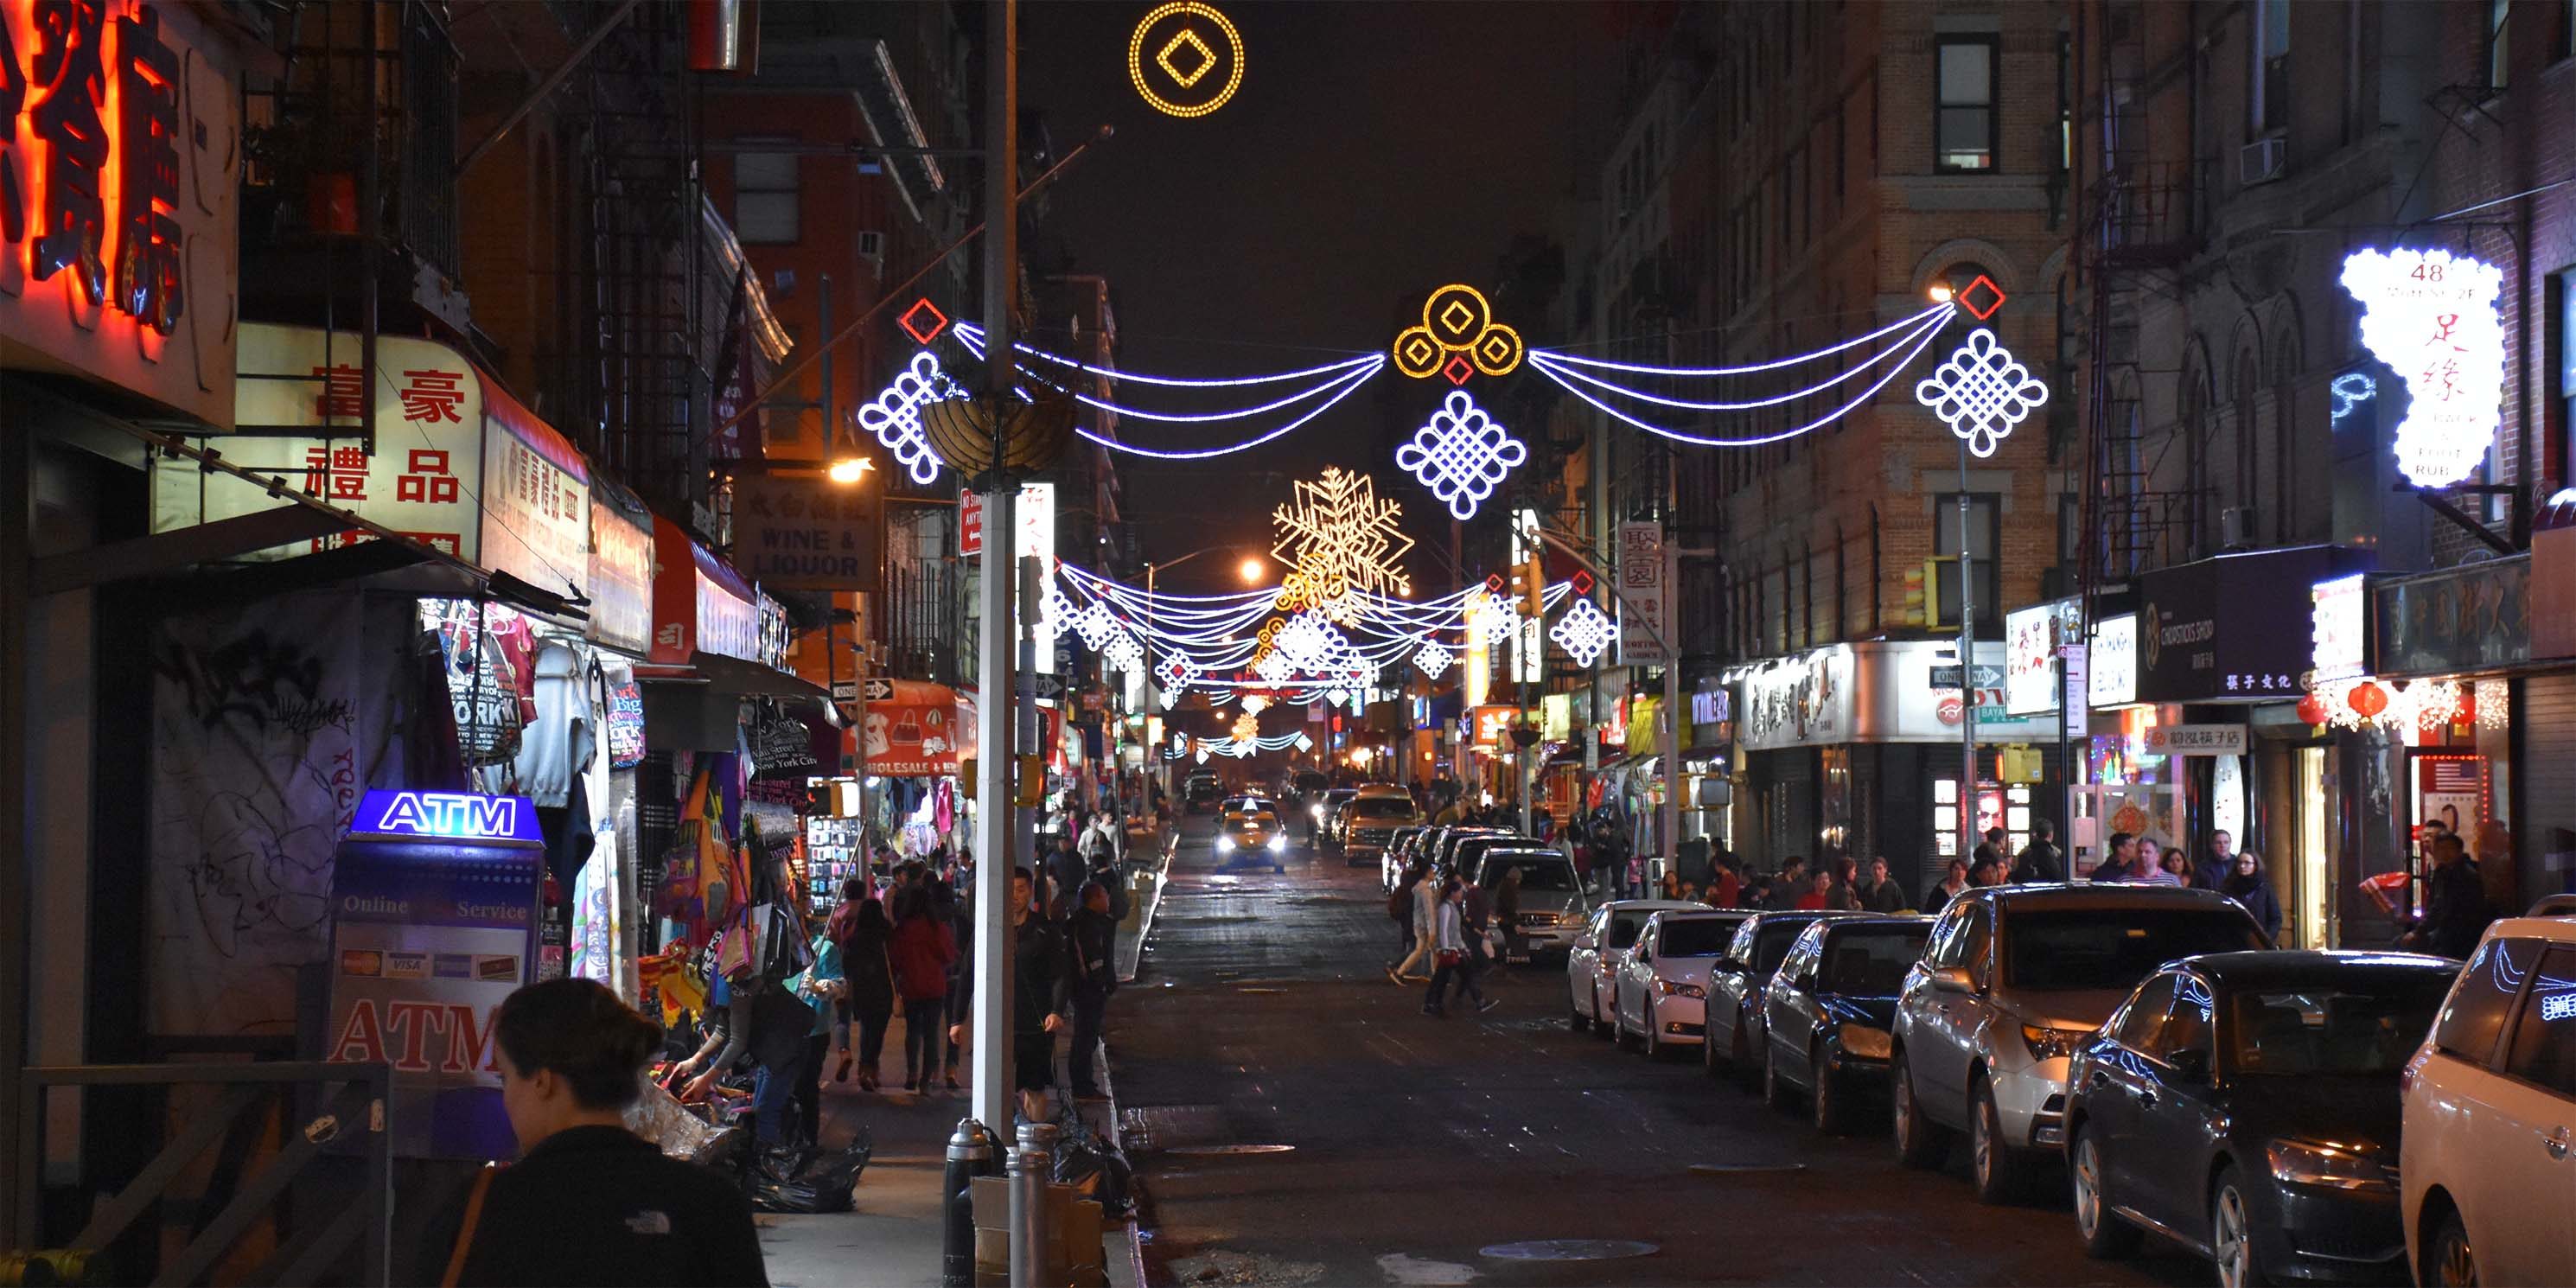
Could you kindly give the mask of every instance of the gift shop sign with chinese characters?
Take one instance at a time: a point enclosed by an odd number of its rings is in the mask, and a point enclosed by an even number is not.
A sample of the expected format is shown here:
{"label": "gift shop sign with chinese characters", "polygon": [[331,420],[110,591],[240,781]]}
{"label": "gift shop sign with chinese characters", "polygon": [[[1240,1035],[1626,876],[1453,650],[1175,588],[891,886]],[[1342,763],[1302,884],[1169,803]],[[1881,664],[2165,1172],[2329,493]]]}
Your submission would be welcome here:
{"label": "gift shop sign with chinese characters", "polygon": [[[427,340],[380,335],[373,381],[358,369],[359,336],[252,322],[241,327],[242,379],[236,400],[239,432],[216,443],[230,461],[482,567],[506,571],[548,591],[584,593],[589,576],[589,490],[586,464],[571,445],[450,349]],[[154,461],[154,530],[169,531],[277,506],[260,488],[181,460]],[[367,538],[361,531],[261,551],[249,558],[281,559]],[[377,450],[370,456],[359,428],[367,400],[375,403]]]}
{"label": "gift shop sign with chinese characters", "polygon": [[69,370],[101,379],[218,426],[229,425],[233,410],[237,198],[240,158],[236,72],[229,48],[200,24],[192,6],[124,0],[0,0],[0,367]]}

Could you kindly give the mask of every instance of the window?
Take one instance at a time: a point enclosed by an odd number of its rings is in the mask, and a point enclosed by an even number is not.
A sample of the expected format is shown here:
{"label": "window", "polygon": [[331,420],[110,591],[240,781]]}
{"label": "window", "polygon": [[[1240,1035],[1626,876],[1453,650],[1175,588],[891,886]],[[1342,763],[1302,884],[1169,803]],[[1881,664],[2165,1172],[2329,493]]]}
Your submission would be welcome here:
{"label": "window", "polygon": [[2576,1096],[2576,947],[2552,947],[2540,961],[2540,979],[2535,982],[2516,1026],[2505,1071],[2510,1075],[2564,1095]]}
{"label": "window", "polygon": [[[1971,494],[1969,500],[1966,525],[1969,547],[1966,551],[1978,627],[1993,627],[2002,620],[1996,587],[1999,499],[1992,494]],[[1960,553],[1961,526],[1958,493],[1938,494],[1932,514],[1935,555],[1955,559]],[[1960,579],[1955,573],[1940,577],[1940,621],[1955,623],[1960,620]]]}
{"label": "window", "polygon": [[2492,1058],[2498,1037],[2525,977],[2539,957],[2539,941],[2524,939],[2491,939],[2479,948],[2459,978],[2432,1031],[2435,1047],[2447,1054],[2483,1065]]}
{"label": "window", "polygon": [[2199,1051],[2205,1058],[2211,1053],[2214,1035],[2213,1003],[2206,986],[2199,978],[2179,974],[2176,978],[2176,995],[2151,1054],[2169,1064],[2180,1051]]}
{"label": "window", "polygon": [[1947,172],[1988,172],[1995,168],[1997,121],[1995,93],[1999,38],[1993,35],[1941,35],[1936,45],[1936,169]]}
{"label": "window", "polygon": [[2290,14],[2293,0],[2257,0],[2252,25],[2251,59],[2252,92],[2249,100],[2250,134],[2259,137],[2286,130],[2289,106],[2287,81],[2290,49]]}
{"label": "window", "polygon": [[[792,244],[801,240],[799,214],[799,156],[791,152],[744,152],[734,155],[735,200],[734,205],[735,232],[744,244]],[[778,140],[745,140],[755,142]]]}
{"label": "window", "polygon": [[[2548,369],[2556,372],[2555,396],[2546,399],[2545,412],[2549,419],[2545,441],[2553,446],[2552,459],[2562,463],[2561,486],[2576,480],[2576,460],[2570,460],[2571,434],[2576,434],[2576,267],[2553,274],[2547,281],[2547,304],[2545,318]],[[2576,23],[2576,14],[2571,14],[2570,21]]]}
{"label": "window", "polygon": [[2168,973],[2156,976],[2140,987],[2123,1009],[2106,1027],[2111,1038],[2134,1051],[2149,1052],[2156,1049],[2156,1039],[2175,994],[2177,976]]}
{"label": "window", "polygon": [[1985,907],[1979,906],[1971,910],[1959,944],[1959,964],[1965,967],[1978,987],[1983,989],[1990,981],[1992,965],[1992,920]]}
{"label": "window", "polygon": [[2489,91],[2500,92],[2508,87],[2510,69],[2509,22],[2513,7],[2513,0],[2488,0],[2486,40],[2486,84]]}

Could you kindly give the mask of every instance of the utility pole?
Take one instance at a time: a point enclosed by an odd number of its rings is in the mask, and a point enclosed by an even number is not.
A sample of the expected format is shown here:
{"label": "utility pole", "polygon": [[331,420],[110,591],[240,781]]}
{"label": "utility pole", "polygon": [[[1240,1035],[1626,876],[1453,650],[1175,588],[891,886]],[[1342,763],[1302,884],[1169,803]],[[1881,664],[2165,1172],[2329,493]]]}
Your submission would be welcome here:
{"label": "utility pole", "polygon": [[1976,726],[1976,692],[1973,649],[1975,620],[1969,479],[1969,456],[1966,437],[1958,438],[1959,486],[1957,513],[1959,539],[1957,573],[1960,585],[1960,618],[1958,640],[1963,762],[1959,804],[1961,847],[1958,852],[1964,858],[1974,851],[1978,789]]}
{"label": "utility pole", "polygon": [[1012,893],[1014,810],[1014,611],[1017,486],[1004,472],[1008,400],[1012,397],[1013,313],[1017,244],[1016,193],[1016,0],[987,0],[984,187],[986,204],[982,312],[987,348],[985,391],[991,414],[994,459],[985,483],[980,608],[977,801],[974,980],[972,1012],[972,1110],[975,1117],[1004,1139],[1013,1120],[1012,1027],[1015,975]]}

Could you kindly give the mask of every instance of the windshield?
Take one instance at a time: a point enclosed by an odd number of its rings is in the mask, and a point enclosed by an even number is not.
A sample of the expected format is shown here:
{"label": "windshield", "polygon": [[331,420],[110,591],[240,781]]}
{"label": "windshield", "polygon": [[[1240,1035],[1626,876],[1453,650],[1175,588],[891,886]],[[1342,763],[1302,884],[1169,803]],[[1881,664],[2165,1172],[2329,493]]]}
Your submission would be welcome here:
{"label": "windshield", "polygon": [[1349,808],[1355,818],[1381,819],[1409,817],[1415,812],[1411,802],[1403,798],[1356,798]]}
{"label": "windshield", "polygon": [[1540,891],[1563,892],[1576,890],[1575,875],[1570,864],[1562,860],[1521,860],[1497,857],[1488,863],[1485,884],[1489,890],[1497,887],[1508,871],[1517,867],[1521,873],[1521,891]]}
{"label": "windshield", "polygon": [[2327,986],[2285,991],[2250,991],[2233,996],[2228,1007],[2233,1026],[2232,1067],[2241,1072],[2284,1075],[2368,1075],[2396,1073],[2412,1056],[2448,992],[2451,976],[2435,973],[2431,978],[2344,987]]}
{"label": "windshield", "polygon": [[1818,973],[1820,991],[1862,996],[1889,997],[1897,994],[1907,971],[1920,955],[1928,933],[1928,925],[1847,930],[1828,939]]}
{"label": "windshield", "polygon": [[1653,914],[1638,912],[1623,912],[1613,916],[1609,930],[1609,942],[1606,947],[1613,950],[1621,950],[1631,947],[1640,936],[1647,920]]}
{"label": "windshield", "polygon": [[2166,961],[2196,954],[2269,948],[2251,919],[2236,909],[2136,908],[2108,907],[2008,913],[2005,980],[2012,987],[2035,990],[2129,990]]}
{"label": "windshield", "polygon": [[1724,951],[1733,937],[1734,926],[1712,917],[1665,921],[1658,950],[1664,957],[1705,957],[1719,955]]}

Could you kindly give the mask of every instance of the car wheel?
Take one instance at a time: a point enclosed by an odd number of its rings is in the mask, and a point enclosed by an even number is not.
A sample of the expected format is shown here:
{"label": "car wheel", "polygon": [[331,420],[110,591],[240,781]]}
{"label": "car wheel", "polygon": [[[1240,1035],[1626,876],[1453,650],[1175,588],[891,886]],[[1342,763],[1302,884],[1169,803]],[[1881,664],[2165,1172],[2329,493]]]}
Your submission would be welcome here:
{"label": "car wheel", "polygon": [[1840,1135],[1848,1131],[1850,1114],[1842,1096],[1835,1088],[1835,1079],[1822,1047],[1819,1043],[1810,1051],[1812,1123],[1817,1132],[1829,1135]]}
{"label": "car wheel", "polygon": [[1748,1091],[1759,1092],[1764,1074],[1764,1063],[1758,1063],[1754,1050],[1749,1017],[1739,1010],[1734,1030],[1731,1064],[1739,1085]]}
{"label": "car wheel", "polygon": [[1649,1008],[1642,1038],[1643,1053],[1650,1062],[1659,1062],[1665,1057],[1665,1050],[1660,1042],[1659,1029]]}
{"label": "car wheel", "polygon": [[2072,1204],[2085,1254],[2096,1259],[2124,1259],[2134,1254],[2141,1243],[2141,1231],[2110,1210],[2102,1184],[2103,1173],[2096,1134],[2079,1126],[2072,1154]]}
{"label": "car wheel", "polygon": [[1997,1106],[1990,1085],[1981,1077],[1971,1089],[1971,1171],[1979,1202],[1996,1205],[2008,1203],[2019,1195],[2025,1164],[2004,1138]]}
{"label": "car wheel", "polygon": [[2463,1222],[2455,1210],[2444,1214],[2429,1244],[2427,1273],[2418,1281],[2446,1288],[2471,1288],[2480,1283],[2480,1271]]}
{"label": "car wheel", "polygon": [[1950,1143],[1946,1130],[1931,1122],[1923,1113],[1909,1069],[1899,1049],[1895,1059],[1896,1074],[1893,1095],[1894,1137],[1900,1162],[1907,1166],[1925,1170],[1937,1168],[1947,1159]]}
{"label": "car wheel", "polygon": [[1718,1053],[1713,1028],[1704,1024],[1703,1038],[1700,1051],[1703,1073],[1712,1080],[1718,1078],[1722,1071],[1722,1060]]}
{"label": "car wheel", "polygon": [[1591,1023],[1580,1010],[1574,1008],[1569,999],[1569,1026],[1572,1033],[1579,1034],[1584,1033],[1592,1027]]}
{"label": "car wheel", "polygon": [[2259,1288],[2270,1280],[2259,1259],[2240,1173],[2232,1165],[2222,1168],[2212,1193],[2211,1246],[2221,1288]]}
{"label": "car wheel", "polygon": [[1596,1037],[1606,1040],[1614,1040],[1618,1038],[1616,1008],[1605,1014],[1602,1008],[1600,996],[1596,988],[1593,993],[1593,1029]]}
{"label": "car wheel", "polygon": [[1777,1053],[1766,1042],[1763,1062],[1762,1093],[1765,1104],[1776,1111],[1786,1111],[1794,1107],[1794,1094],[1791,1087],[1780,1076]]}

